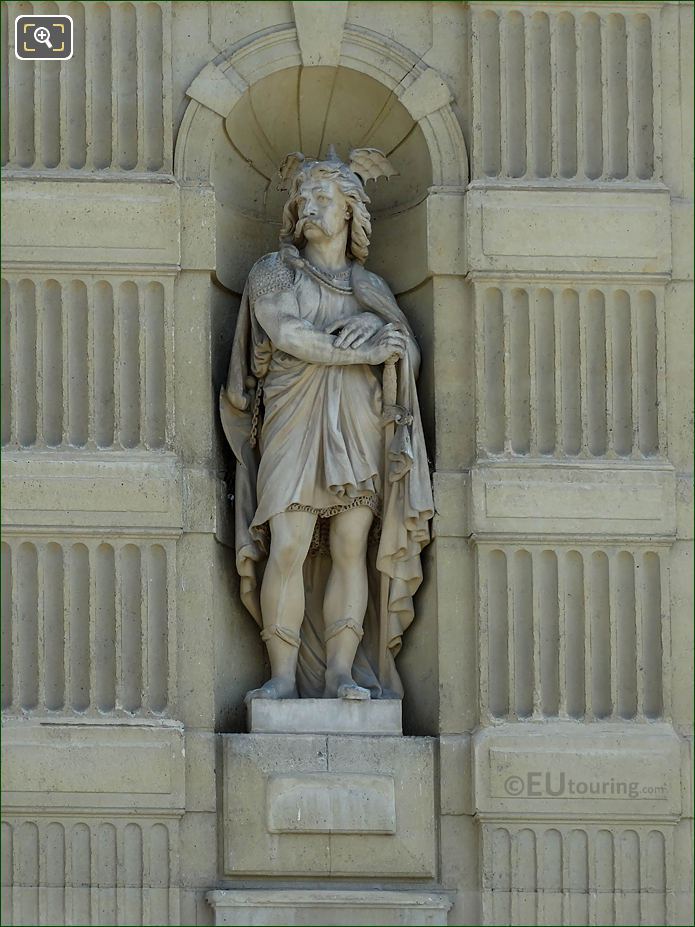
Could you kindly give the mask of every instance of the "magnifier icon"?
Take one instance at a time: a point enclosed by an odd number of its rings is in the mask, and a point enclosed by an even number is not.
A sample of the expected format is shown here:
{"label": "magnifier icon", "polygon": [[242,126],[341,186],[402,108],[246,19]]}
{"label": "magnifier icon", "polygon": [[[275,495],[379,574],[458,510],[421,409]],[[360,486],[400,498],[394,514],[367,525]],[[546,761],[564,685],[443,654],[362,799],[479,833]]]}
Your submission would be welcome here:
{"label": "magnifier icon", "polygon": [[41,43],[46,45],[50,49],[54,49],[50,40],[50,31],[46,27],[40,26],[34,30],[34,40]]}

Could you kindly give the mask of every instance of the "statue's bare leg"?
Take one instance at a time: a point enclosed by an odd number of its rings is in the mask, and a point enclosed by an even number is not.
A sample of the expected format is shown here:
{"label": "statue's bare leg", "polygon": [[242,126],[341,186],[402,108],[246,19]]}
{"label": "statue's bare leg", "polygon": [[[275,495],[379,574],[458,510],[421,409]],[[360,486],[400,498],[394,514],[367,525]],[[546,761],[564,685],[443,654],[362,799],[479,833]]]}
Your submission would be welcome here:
{"label": "statue's bare leg", "polygon": [[247,693],[246,701],[255,698],[297,698],[296,675],[300,628],[303,620],[305,603],[303,573],[303,566],[311,542],[316,516],[306,512],[285,512],[270,518],[271,542],[270,551],[261,589],[260,603],[263,620],[262,636],[267,645],[271,666],[271,679],[261,687]]}
{"label": "statue's bare leg", "polygon": [[364,505],[333,516],[330,527],[330,544],[332,565],[324,600],[324,613],[327,667],[326,671],[324,697],[329,698],[370,699],[369,690],[357,685],[352,678],[352,668],[358,644],[362,636],[362,627],[368,602],[368,586],[366,557],[368,536],[373,518],[373,511]]}

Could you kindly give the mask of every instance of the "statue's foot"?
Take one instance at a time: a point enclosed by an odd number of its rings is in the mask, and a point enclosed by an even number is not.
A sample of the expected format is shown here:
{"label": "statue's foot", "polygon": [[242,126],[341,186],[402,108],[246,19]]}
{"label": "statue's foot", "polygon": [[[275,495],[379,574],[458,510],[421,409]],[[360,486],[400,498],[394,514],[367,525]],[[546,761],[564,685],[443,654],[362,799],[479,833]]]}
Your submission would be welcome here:
{"label": "statue's foot", "polygon": [[350,675],[335,675],[327,671],[323,698],[338,698],[350,700],[368,700],[372,697],[369,689],[360,686],[354,681]]}
{"label": "statue's foot", "polygon": [[295,681],[281,677],[274,677],[269,680],[261,687],[250,691],[246,694],[244,701],[247,706],[254,699],[294,699],[298,698],[298,692]]}
{"label": "statue's foot", "polygon": [[372,697],[369,689],[360,686],[353,682],[339,686],[337,692],[337,697],[342,699],[353,700],[368,700]]}

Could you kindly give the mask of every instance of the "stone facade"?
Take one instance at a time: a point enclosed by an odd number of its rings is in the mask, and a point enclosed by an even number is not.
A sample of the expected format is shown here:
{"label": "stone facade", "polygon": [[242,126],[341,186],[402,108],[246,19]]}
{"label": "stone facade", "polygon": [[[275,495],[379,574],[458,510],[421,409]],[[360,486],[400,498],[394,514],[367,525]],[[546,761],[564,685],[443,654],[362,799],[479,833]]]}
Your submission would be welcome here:
{"label": "stone facade", "polygon": [[[676,3],[119,2],[3,3],[2,147],[3,737],[2,923],[11,924],[399,923],[410,924],[691,923],[692,641],[692,6]],[[432,464],[437,513],[415,620],[400,656],[404,735],[247,733],[242,694],[265,679],[262,644],[238,597],[230,513],[231,464],[216,415],[240,293],[253,261],[276,246],[281,193],[272,177],[286,151],[323,152],[327,145],[382,147],[400,173],[371,194],[374,231],[370,267],[389,282],[422,345],[421,404]],[[358,818],[314,832],[292,832],[282,794],[300,765],[375,803],[382,832],[360,832]],[[76,50],[70,62],[21,63],[12,50],[15,15],[59,12],[73,16]]]}

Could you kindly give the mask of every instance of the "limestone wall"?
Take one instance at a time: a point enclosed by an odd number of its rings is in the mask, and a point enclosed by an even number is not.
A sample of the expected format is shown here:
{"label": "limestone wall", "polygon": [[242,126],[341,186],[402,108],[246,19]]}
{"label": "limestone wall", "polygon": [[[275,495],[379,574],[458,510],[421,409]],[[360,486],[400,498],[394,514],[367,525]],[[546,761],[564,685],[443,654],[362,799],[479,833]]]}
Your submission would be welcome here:
{"label": "limestone wall", "polygon": [[[385,148],[401,176],[374,189],[371,268],[388,278],[421,341],[424,358],[420,389],[438,508],[416,620],[406,639],[399,665],[405,682],[405,735],[432,738],[435,811],[412,858],[427,849],[428,865],[385,878],[378,868],[350,862],[359,878],[331,877],[320,858],[301,884],[309,892],[355,891],[353,910],[366,923],[441,923],[415,919],[415,895],[449,893],[449,924],[688,923],[692,913],[692,7],[679,3],[3,2],[2,126],[2,710],[3,709],[2,923],[212,924],[211,890],[244,889],[242,915],[272,896],[284,912],[297,886],[279,865],[261,865],[240,877],[224,853],[222,732],[245,731],[242,694],[264,678],[263,650],[254,625],[239,604],[229,503],[231,468],[216,415],[243,278],[258,255],[275,247],[282,198],[272,172],[288,150],[367,144]],[[67,13],[74,18],[75,52],[70,62],[25,63],[14,58],[13,17],[23,13]],[[297,923],[310,923],[320,894],[296,902]],[[257,835],[255,805],[247,840],[261,853],[271,838]],[[568,783],[604,783],[601,795],[571,791]],[[245,777],[224,784],[244,804]],[[391,890],[379,910],[377,889]]]}

